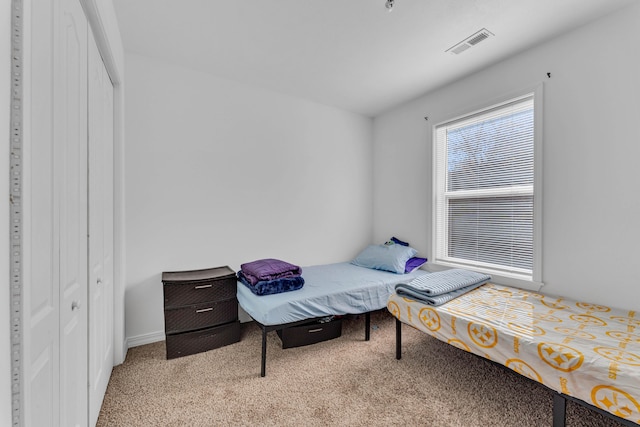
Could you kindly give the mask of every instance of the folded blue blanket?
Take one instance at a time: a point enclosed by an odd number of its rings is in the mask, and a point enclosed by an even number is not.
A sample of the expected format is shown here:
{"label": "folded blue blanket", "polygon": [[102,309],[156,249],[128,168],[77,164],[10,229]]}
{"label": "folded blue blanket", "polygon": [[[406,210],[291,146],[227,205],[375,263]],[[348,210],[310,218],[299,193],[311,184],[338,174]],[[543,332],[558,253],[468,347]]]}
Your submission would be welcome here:
{"label": "folded blue blanket", "polygon": [[491,276],[484,274],[462,269],[453,269],[420,276],[406,284],[399,284],[395,286],[395,290],[398,295],[414,299],[429,305],[436,306],[441,305],[482,285],[490,280]]}
{"label": "folded blue blanket", "polygon": [[431,297],[418,292],[414,292],[410,289],[402,288],[396,288],[397,295],[415,300],[431,306],[438,306],[450,301],[484,284],[486,282],[482,282],[447,293]]}
{"label": "folded blue blanket", "polygon": [[239,281],[246,286],[255,294],[261,296],[293,291],[302,288],[304,284],[304,280],[301,276],[291,277],[287,277],[266,281],[259,281],[254,284],[250,283],[241,270],[237,273]]}
{"label": "folded blue blanket", "polygon": [[286,277],[291,277],[300,276],[302,272],[300,267],[278,259],[261,259],[250,262],[241,264],[241,270],[248,282],[254,285],[261,281],[269,281]]}

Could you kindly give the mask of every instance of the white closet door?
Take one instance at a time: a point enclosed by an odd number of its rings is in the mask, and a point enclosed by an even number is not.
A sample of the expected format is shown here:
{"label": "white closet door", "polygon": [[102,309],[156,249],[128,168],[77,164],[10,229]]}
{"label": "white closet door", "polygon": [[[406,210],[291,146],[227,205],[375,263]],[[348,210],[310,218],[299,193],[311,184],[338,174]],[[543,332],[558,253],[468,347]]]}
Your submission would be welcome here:
{"label": "white closet door", "polygon": [[89,225],[89,408],[89,425],[95,425],[112,370],[114,357],[113,352],[113,87],[103,63],[91,31],[89,31],[88,67],[89,71]]}
{"label": "white closet door", "polygon": [[114,240],[113,147],[113,87],[99,54],[79,0],[31,0],[27,5],[27,63],[25,93],[26,107],[25,146],[29,165],[25,170],[25,215],[24,358],[25,426],[78,426],[95,425],[113,365],[114,356],[113,317]]}
{"label": "white closet door", "polygon": [[29,167],[25,169],[25,246],[24,257],[25,265],[23,330],[24,346],[24,387],[25,397],[24,426],[57,426],[60,415],[59,372],[59,319],[60,315],[58,231],[59,227],[58,216],[54,208],[54,140],[53,135],[54,121],[54,54],[52,43],[57,26],[57,3],[49,0],[32,0],[30,13],[24,23],[30,27],[27,49],[31,51],[24,61],[31,61],[28,68],[30,74],[25,74],[25,96],[26,118],[30,122],[25,128],[25,147],[31,160]]}
{"label": "white closet door", "polygon": [[59,224],[60,330],[60,426],[84,426],[88,424],[87,371],[88,337],[87,296],[87,141],[87,21],[78,0],[62,0],[59,18],[58,39],[54,41],[54,49],[59,48],[54,57],[55,70],[54,113],[54,186],[55,196],[58,200]]}

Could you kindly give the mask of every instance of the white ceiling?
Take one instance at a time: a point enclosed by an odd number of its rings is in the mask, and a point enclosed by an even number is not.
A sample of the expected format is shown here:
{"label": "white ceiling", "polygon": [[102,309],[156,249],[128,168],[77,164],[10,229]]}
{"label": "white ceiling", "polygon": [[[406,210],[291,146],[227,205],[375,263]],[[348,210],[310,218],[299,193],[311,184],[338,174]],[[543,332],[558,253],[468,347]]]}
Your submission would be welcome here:
{"label": "white ceiling", "polygon": [[[375,116],[392,107],[478,70],[527,48],[614,11],[638,0],[396,0],[393,12],[387,12],[381,0],[114,0],[126,52],[149,56],[247,84],[311,100],[369,116]],[[483,27],[496,35],[457,56],[444,51]]]}

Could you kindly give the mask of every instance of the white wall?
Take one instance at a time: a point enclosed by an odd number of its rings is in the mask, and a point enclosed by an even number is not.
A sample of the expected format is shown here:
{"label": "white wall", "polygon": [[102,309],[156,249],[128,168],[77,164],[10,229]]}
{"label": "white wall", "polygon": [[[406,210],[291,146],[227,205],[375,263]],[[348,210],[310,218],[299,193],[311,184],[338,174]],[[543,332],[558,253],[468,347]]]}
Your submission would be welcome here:
{"label": "white wall", "polygon": [[0,152],[0,188],[5,189],[0,199],[0,249],[0,283],[8,283],[0,288],[0,325],[0,356],[0,425],[6,426],[11,425],[11,420],[10,329],[10,289],[8,285],[9,278],[9,205],[8,201],[9,187],[9,152],[10,92],[10,67],[11,1],[4,1],[0,6],[0,139],[3,143]]}
{"label": "white wall", "polygon": [[127,72],[126,129],[127,138],[126,157],[127,284],[126,293],[126,334],[133,345],[163,338],[163,302],[161,276],[162,271],[195,269],[226,265],[237,271],[242,263],[265,257],[280,258],[303,266],[349,260],[372,239],[372,119],[311,102],[250,87],[144,57],[126,54],[125,61]]}
{"label": "white wall", "polygon": [[[423,253],[427,252],[431,214],[431,125],[538,82],[544,81],[543,270],[544,292],[631,309],[639,309],[640,285],[637,279],[640,235],[640,200],[637,186],[640,181],[640,128],[637,121],[640,116],[640,55],[631,47],[640,45],[640,3],[614,14],[417,99],[376,118],[374,122],[374,240],[382,240],[392,234],[408,240]],[[460,55],[482,54],[480,47]]]}

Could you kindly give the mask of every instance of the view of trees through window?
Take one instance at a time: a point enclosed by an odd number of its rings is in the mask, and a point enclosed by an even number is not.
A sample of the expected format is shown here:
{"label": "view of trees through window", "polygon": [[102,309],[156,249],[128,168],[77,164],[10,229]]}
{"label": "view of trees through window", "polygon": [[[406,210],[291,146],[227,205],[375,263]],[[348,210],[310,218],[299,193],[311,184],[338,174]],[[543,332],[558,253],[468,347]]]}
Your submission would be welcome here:
{"label": "view of trees through window", "polygon": [[442,257],[449,260],[492,266],[505,269],[531,273],[533,266],[534,111],[532,97],[525,99],[447,124],[438,134],[444,154],[442,158],[445,162],[442,192],[439,198],[444,205],[440,211],[444,216],[440,221],[447,230],[439,247],[443,249]]}

